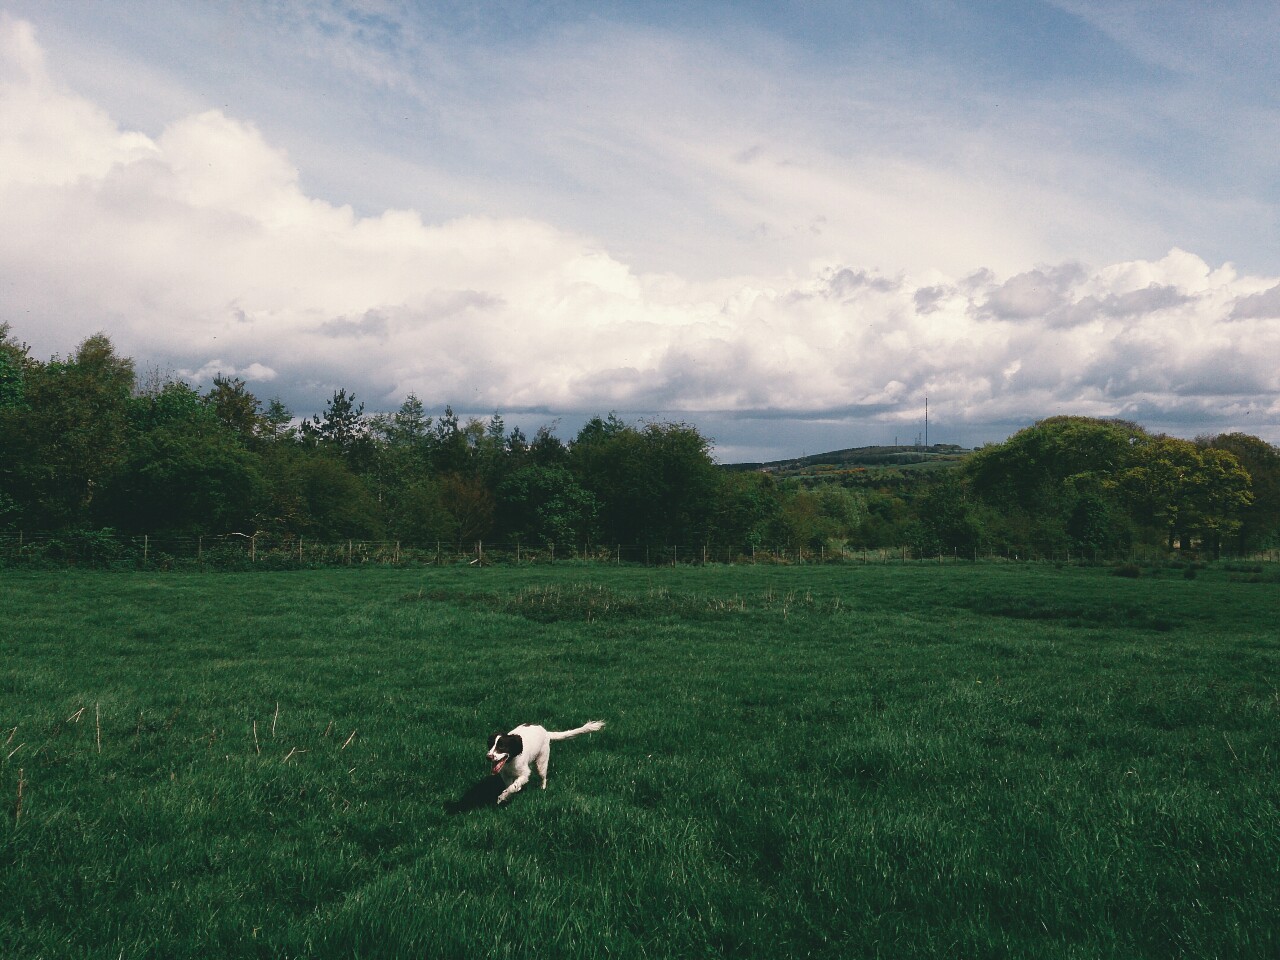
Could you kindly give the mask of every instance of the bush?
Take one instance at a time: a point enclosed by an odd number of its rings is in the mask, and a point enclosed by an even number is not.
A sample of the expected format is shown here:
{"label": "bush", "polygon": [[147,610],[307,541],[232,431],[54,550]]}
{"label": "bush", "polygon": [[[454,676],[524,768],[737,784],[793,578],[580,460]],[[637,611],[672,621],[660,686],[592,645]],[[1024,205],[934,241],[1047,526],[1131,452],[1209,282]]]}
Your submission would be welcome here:
{"label": "bush", "polygon": [[1223,569],[1231,573],[1242,573],[1259,574],[1263,572],[1263,568],[1261,564],[1249,563],[1227,563],[1223,565]]}
{"label": "bush", "polygon": [[1128,563],[1116,566],[1112,571],[1112,575],[1122,577],[1134,579],[1140,578],[1141,574],[1141,568],[1136,564]]}
{"label": "bush", "polygon": [[141,560],[141,552],[119,538],[116,531],[111,528],[94,529],[77,529],[69,530],[38,545],[34,544],[28,555],[33,559],[98,567],[110,566],[121,562]]}

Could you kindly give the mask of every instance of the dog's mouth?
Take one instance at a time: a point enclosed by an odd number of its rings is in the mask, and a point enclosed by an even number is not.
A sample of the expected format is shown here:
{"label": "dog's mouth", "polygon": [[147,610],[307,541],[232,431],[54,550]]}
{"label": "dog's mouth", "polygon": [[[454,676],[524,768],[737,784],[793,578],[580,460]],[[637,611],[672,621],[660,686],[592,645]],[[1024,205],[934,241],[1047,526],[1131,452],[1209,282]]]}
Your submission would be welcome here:
{"label": "dog's mouth", "polygon": [[503,755],[495,764],[492,769],[492,773],[496,775],[499,773],[510,757],[507,755]]}

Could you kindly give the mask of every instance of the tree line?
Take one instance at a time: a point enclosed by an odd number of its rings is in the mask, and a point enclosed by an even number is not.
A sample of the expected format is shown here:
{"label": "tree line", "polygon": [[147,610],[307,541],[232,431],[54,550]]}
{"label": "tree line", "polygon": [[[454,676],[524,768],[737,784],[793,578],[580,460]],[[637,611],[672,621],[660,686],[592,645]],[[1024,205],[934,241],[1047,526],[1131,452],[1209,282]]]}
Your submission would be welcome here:
{"label": "tree line", "polygon": [[418,544],[486,539],[543,546],[715,544],[749,551],[757,546],[838,550],[910,546],[918,552],[1071,551],[1105,558],[1144,544],[1242,553],[1275,544],[1280,530],[1280,450],[1253,436],[1233,434],[1188,441],[1150,433],[1130,422],[1073,417],[1051,417],[944,470],[888,469],[829,471],[819,476],[780,477],[765,471],[727,471],[714,464],[710,440],[686,422],[625,422],[614,414],[593,417],[567,441],[544,425],[530,437],[498,415],[462,421],[449,407],[433,415],[411,394],[394,413],[367,413],[355,396],[339,388],[318,415],[299,420],[277,399],[262,401],[239,378],[218,376],[204,393],[175,377],[140,375],[104,334],[89,337],[69,355],[41,362],[0,323],[0,530],[59,531],[110,529],[125,534],[188,536],[259,532],[311,540],[392,539]]}

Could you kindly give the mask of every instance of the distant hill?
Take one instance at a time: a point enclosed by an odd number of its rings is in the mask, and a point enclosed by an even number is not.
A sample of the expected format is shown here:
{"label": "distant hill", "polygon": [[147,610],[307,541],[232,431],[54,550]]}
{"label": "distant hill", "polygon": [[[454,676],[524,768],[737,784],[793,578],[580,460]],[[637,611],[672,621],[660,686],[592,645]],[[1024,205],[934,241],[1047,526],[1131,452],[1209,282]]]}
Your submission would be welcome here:
{"label": "distant hill", "polygon": [[806,474],[862,468],[914,467],[957,462],[973,452],[956,444],[935,444],[928,446],[915,445],[905,446],[872,446],[843,449],[792,459],[758,463],[725,464],[721,467],[728,471],[757,471],[783,475]]}

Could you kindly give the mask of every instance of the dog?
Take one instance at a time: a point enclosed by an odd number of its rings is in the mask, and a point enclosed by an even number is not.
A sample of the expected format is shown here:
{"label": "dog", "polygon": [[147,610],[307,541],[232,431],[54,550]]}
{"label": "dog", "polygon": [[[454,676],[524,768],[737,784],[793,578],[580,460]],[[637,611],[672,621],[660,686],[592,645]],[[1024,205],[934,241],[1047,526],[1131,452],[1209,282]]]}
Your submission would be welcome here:
{"label": "dog", "polygon": [[492,773],[501,777],[506,786],[496,800],[501,805],[528,783],[535,767],[541,779],[541,788],[546,789],[551,742],[570,739],[586,733],[596,732],[604,727],[604,721],[591,721],[569,731],[552,732],[539,725],[523,724],[504,734],[495,731],[490,737],[487,758],[494,763]]}

